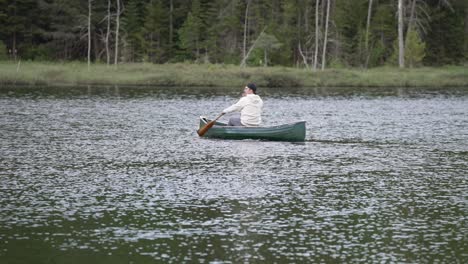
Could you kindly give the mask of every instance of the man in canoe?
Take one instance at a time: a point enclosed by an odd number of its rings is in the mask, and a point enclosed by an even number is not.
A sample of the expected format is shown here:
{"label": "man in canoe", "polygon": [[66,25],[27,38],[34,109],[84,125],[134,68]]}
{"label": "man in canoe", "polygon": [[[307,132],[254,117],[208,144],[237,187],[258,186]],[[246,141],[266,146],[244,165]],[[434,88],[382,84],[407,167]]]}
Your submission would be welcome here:
{"label": "man in canoe", "polygon": [[249,83],[244,89],[243,96],[238,102],[222,111],[223,114],[234,112],[241,112],[240,117],[236,116],[229,119],[228,126],[259,126],[261,123],[261,114],[263,106],[263,102],[261,98],[256,94],[257,88],[254,83]]}

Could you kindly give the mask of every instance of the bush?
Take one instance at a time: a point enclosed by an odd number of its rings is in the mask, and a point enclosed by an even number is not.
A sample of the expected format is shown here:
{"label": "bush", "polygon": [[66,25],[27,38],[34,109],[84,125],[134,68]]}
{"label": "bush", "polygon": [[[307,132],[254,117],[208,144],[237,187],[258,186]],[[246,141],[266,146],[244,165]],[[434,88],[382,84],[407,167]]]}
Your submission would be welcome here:
{"label": "bush", "polygon": [[52,57],[50,48],[44,45],[33,46],[27,45],[28,46],[24,46],[20,47],[20,50],[24,50],[23,51],[21,55],[21,58],[25,60],[42,61],[46,61],[48,60]]}

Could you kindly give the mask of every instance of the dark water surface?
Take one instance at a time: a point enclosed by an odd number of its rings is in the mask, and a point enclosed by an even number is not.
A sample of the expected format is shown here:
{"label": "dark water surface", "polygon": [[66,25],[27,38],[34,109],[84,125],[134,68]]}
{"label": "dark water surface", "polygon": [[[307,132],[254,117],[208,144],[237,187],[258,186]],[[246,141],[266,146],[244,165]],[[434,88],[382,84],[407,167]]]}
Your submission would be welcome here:
{"label": "dark water surface", "polygon": [[196,134],[199,115],[213,116],[238,99],[239,89],[191,88],[72,87],[40,88],[0,87],[0,263],[312,263],[359,262],[466,263],[468,259],[468,88],[359,89],[355,88],[297,89],[286,91],[278,89],[263,90],[265,124],[272,125],[298,120],[307,120],[307,142],[300,144],[246,140],[232,141],[201,139]]}

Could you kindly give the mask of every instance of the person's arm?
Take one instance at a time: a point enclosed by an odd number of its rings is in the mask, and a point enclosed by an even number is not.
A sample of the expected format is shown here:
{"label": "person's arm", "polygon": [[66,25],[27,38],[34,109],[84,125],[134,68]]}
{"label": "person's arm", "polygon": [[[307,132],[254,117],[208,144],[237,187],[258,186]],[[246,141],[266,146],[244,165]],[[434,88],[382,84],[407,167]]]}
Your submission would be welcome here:
{"label": "person's arm", "polygon": [[244,106],[245,106],[246,102],[245,97],[243,97],[235,104],[223,110],[222,113],[226,113],[237,112],[241,111]]}

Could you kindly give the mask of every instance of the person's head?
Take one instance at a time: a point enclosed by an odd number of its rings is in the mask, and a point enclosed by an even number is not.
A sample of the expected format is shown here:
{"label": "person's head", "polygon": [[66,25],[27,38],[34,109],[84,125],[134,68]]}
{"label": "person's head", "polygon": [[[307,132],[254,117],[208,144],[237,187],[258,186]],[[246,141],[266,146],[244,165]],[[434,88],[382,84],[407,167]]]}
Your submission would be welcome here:
{"label": "person's head", "polygon": [[255,84],[253,83],[248,83],[244,89],[244,93],[247,94],[256,94],[257,88]]}

